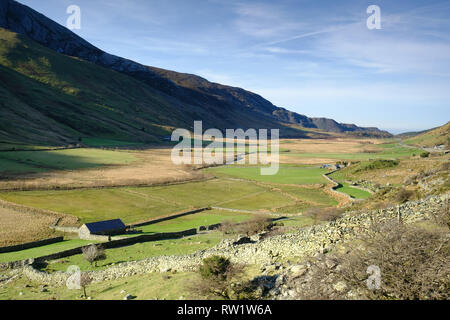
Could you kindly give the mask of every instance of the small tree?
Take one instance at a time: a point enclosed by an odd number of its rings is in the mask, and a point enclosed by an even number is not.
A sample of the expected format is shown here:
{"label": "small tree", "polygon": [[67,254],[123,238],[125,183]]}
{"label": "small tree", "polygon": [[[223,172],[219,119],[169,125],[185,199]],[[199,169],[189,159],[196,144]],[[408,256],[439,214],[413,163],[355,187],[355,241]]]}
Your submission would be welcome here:
{"label": "small tree", "polygon": [[258,216],[251,219],[247,221],[240,223],[234,223],[231,221],[225,221],[221,226],[220,230],[225,234],[244,234],[250,236],[266,231],[269,231],[275,226],[272,220],[269,216],[264,215]]}
{"label": "small tree", "polygon": [[395,197],[396,201],[400,203],[404,203],[409,200],[413,197],[414,193],[413,191],[407,190],[403,188],[401,188],[398,192]]}
{"label": "small tree", "polygon": [[88,273],[84,272],[80,274],[80,285],[83,290],[84,297],[87,298],[86,287],[90,284],[92,283],[92,279],[89,275]]}
{"label": "small tree", "polygon": [[94,263],[96,268],[97,266],[97,262],[106,259],[106,254],[103,248],[94,244],[82,248],[84,259],[90,263],[91,267],[92,267]]}
{"label": "small tree", "polygon": [[205,296],[209,298],[220,298],[229,300],[235,298],[239,290],[239,286],[235,283],[233,281],[242,276],[242,268],[238,268],[230,262],[230,260],[224,257],[218,256],[213,256],[203,260],[202,264],[199,268],[199,279],[189,284],[189,289],[193,292],[202,296]]}

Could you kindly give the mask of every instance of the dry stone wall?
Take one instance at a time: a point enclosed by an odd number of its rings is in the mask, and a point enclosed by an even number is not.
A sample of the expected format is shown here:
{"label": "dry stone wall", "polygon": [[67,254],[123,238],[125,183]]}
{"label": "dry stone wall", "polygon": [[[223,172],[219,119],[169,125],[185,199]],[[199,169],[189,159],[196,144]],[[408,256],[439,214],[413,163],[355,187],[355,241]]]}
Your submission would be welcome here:
{"label": "dry stone wall", "polygon": [[[94,282],[101,282],[145,273],[175,271],[181,272],[186,271],[194,271],[201,263],[204,258],[214,255],[219,255],[227,257],[232,261],[237,263],[265,265],[278,262],[284,259],[299,259],[308,257],[325,250],[330,245],[353,238],[360,231],[370,227],[374,219],[381,222],[397,219],[398,215],[398,208],[394,207],[389,209],[382,209],[368,212],[356,213],[348,213],[341,218],[333,222],[301,229],[295,233],[280,235],[261,239],[259,235],[253,238],[253,243],[244,242],[243,244],[235,239],[227,239],[211,249],[199,251],[191,255],[179,256],[165,256],[153,257],[145,260],[118,264],[102,271],[90,272]],[[434,213],[448,205],[449,194],[439,196],[432,196],[422,200],[408,202],[399,206],[403,223],[412,223],[424,220],[431,219]],[[61,272],[50,274],[36,270],[30,266],[26,266],[22,268],[24,275],[33,280],[45,284],[64,285],[69,275]]]}

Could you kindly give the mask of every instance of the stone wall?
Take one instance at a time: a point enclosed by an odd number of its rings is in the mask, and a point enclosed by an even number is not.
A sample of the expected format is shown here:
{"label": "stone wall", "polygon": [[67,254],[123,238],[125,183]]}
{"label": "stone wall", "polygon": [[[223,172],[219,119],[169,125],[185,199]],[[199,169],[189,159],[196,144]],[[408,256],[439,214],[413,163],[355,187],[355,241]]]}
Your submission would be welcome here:
{"label": "stone wall", "polygon": [[165,217],[158,218],[149,220],[145,222],[138,223],[129,225],[129,227],[133,227],[132,228],[144,226],[154,224],[165,221],[175,219],[181,217],[198,213],[208,210],[210,210],[210,208],[199,208],[201,209],[197,209],[179,213],[170,215]]}
{"label": "stone wall", "polygon": [[328,176],[335,172],[338,170],[327,173],[326,173],[322,176],[326,179],[332,184],[332,187],[330,189],[331,192],[336,194],[341,197],[343,197],[352,202],[358,201],[358,200],[343,192],[342,192],[336,190],[339,186],[340,184],[330,177]]}
{"label": "stone wall", "polygon": [[[199,251],[191,255],[179,256],[159,256],[140,261],[123,263],[113,266],[108,269],[89,273],[95,282],[100,282],[144,273],[175,271],[181,272],[188,271],[194,271],[202,262],[204,258],[214,255],[225,256],[234,262],[248,264],[267,265],[290,259],[300,259],[308,257],[325,250],[331,245],[354,238],[358,233],[370,227],[373,220],[385,222],[397,219],[398,208],[402,214],[402,221],[408,224],[424,220],[431,219],[434,213],[448,205],[449,194],[441,196],[434,196],[421,200],[408,202],[398,207],[367,212],[348,213],[336,221],[310,227],[299,229],[296,233],[284,234],[267,238],[253,237],[252,243],[235,241],[237,239],[227,239],[211,249]],[[33,280],[45,284],[64,285],[68,275],[62,271],[51,274],[38,271],[30,266],[26,266],[22,268],[24,275]]]}
{"label": "stone wall", "polygon": [[0,253],[6,253],[24,250],[34,248],[51,244],[59,242],[61,242],[65,239],[62,237],[54,237],[56,238],[52,238],[31,242],[25,243],[17,245],[4,247],[0,247]]}
{"label": "stone wall", "polygon": [[[177,239],[197,234],[197,229],[184,230],[186,231],[170,233],[160,233],[148,235],[143,235],[134,237],[124,238],[107,242],[96,244],[97,246],[101,246],[105,249],[117,248],[134,244],[147,242],[164,240]],[[12,269],[26,265],[32,263],[36,263],[68,257],[82,253],[82,247],[75,248],[32,259],[28,259],[24,260],[5,263],[0,263],[0,269]]]}

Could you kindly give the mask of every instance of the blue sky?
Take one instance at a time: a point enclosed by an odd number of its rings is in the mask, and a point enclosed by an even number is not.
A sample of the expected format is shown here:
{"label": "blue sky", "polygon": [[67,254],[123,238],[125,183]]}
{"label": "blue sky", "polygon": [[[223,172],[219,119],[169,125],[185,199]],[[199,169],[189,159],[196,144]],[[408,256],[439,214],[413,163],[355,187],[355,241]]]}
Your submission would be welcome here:
{"label": "blue sky", "polygon": [[[123,0],[19,0],[65,26],[68,15],[65,11],[70,4],[78,5],[82,11],[81,30],[74,31],[96,46],[108,52],[145,64],[182,72],[197,74],[215,82],[242,87],[257,93],[279,106],[310,116],[322,116],[332,118],[340,122],[353,123],[364,126],[375,126],[395,132],[426,129],[441,125],[450,120],[450,1],[384,0],[363,1],[359,0],[339,1],[315,0],[247,1],[223,0]],[[365,12],[370,4],[381,7],[381,30],[369,30],[365,24],[369,15]]]}

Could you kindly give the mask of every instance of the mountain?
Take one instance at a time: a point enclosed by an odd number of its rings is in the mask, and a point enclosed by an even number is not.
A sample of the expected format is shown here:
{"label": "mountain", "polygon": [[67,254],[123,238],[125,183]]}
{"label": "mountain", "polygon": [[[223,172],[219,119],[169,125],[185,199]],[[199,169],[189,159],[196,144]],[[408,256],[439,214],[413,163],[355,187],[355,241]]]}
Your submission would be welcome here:
{"label": "mountain", "polygon": [[417,146],[424,147],[432,147],[441,145],[445,145],[445,148],[448,149],[450,148],[450,121],[444,125],[424,132],[411,137],[411,136],[404,140],[404,143]]}
{"label": "mountain", "polygon": [[109,54],[97,48],[67,29],[30,8],[12,0],[0,0],[0,28],[7,29],[0,32],[0,92],[1,98],[0,139],[32,143],[43,141],[50,144],[72,142],[82,137],[92,137],[143,142],[157,142],[175,127],[192,128],[193,120],[203,120],[205,128],[278,128],[283,137],[304,137],[306,128],[342,133],[347,132],[363,136],[389,137],[389,133],[373,128],[361,128],[354,125],[340,124],[333,120],[322,118],[309,118],[276,106],[260,96],[245,90],[210,82],[200,77],[147,66]]}

